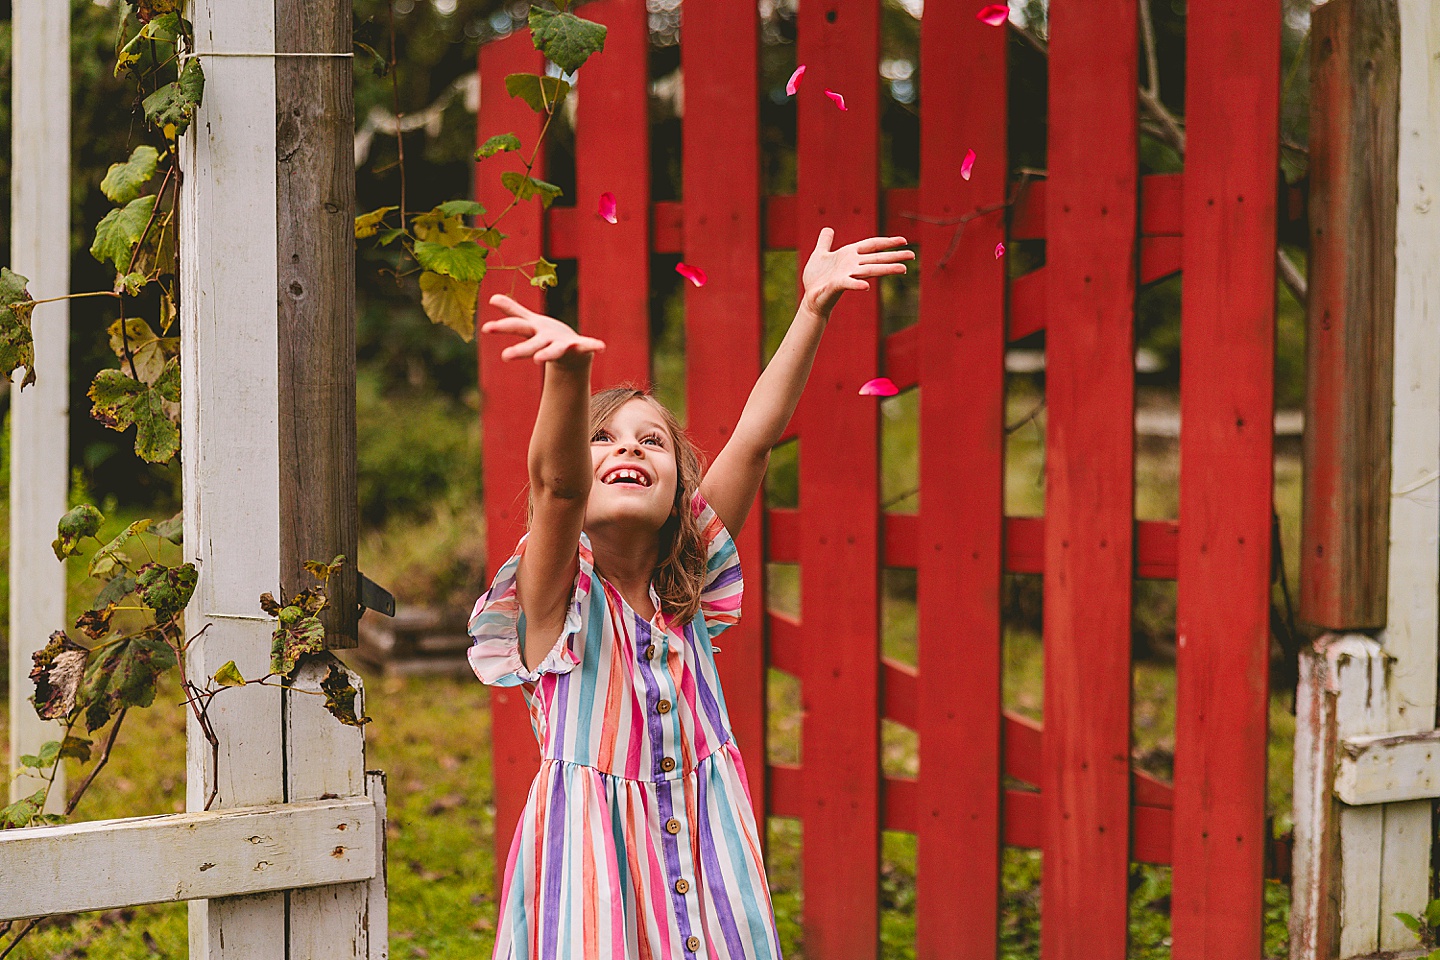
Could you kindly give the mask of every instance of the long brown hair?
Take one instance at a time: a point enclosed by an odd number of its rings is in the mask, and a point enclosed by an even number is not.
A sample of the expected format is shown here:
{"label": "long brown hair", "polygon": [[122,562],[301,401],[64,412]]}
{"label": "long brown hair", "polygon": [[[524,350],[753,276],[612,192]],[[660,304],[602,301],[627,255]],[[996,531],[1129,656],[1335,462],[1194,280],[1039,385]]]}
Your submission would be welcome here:
{"label": "long brown hair", "polygon": [[661,610],[673,621],[686,624],[698,613],[706,566],[702,533],[689,506],[698,491],[704,467],[700,452],[671,411],[650,393],[631,384],[624,384],[593,393],[590,404],[590,432],[592,436],[607,423],[624,404],[634,399],[644,399],[657,413],[669,435],[677,466],[677,487],[671,514],[658,532],[658,560],[653,579]]}

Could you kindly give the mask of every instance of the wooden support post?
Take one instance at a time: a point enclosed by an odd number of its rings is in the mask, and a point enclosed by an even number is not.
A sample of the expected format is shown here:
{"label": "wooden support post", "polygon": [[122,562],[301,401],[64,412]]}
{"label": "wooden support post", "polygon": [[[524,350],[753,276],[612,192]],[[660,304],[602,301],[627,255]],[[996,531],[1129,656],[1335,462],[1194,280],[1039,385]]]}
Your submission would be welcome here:
{"label": "wooden support post", "polygon": [[[10,758],[39,753],[41,743],[59,738],[63,728],[57,721],[41,721],[30,701],[32,654],[44,646],[50,633],[67,625],[65,567],[55,559],[51,543],[68,502],[69,312],[66,300],[37,306],[32,317],[36,380],[22,391],[17,379],[11,386],[10,569],[9,673]],[[69,294],[70,215],[69,150],[69,8],[52,0],[15,0],[12,9],[11,268],[29,279],[28,290],[37,299]],[[22,773],[9,782],[9,802],[31,795],[45,785],[39,777]],[[46,811],[59,814],[67,800],[63,764],[57,768]]]}
{"label": "wooden support post", "polygon": [[1300,617],[1309,624],[1335,631],[1378,629],[1385,624],[1389,530],[1392,357],[1394,338],[1397,123],[1400,74],[1396,0],[1336,0],[1314,10],[1311,43],[1310,201],[1311,249],[1309,260]]}
{"label": "wooden support post", "polygon": [[[342,0],[303,5],[285,0],[195,0],[192,11],[198,53],[208,75],[204,102],[178,153],[185,172],[181,202],[182,451],[186,556],[201,572],[185,621],[194,640],[186,658],[187,675],[198,684],[232,658],[247,679],[268,674],[273,621],[259,609],[260,593],[308,584],[300,562],[346,554],[345,576],[331,583],[334,613],[327,630],[352,642],[355,618],[353,275],[353,167],[349,5]],[[365,796],[363,735],[326,714],[316,696],[251,685],[217,695],[208,713],[221,747],[216,758],[193,716],[189,722],[187,807],[199,811],[217,786],[213,809],[330,796]],[[235,950],[323,959],[383,956],[386,944],[369,939],[370,917],[383,907],[383,876],[372,883],[191,902],[191,960],[231,957]],[[293,683],[314,690],[331,660],[322,658],[302,668]],[[328,55],[289,58],[295,51]]]}

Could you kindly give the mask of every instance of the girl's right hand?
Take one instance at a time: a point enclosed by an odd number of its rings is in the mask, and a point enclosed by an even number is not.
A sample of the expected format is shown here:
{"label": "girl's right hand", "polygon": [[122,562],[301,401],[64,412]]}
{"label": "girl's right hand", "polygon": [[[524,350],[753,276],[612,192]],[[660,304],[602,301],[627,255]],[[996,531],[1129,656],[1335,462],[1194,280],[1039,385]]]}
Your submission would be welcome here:
{"label": "girl's right hand", "polygon": [[496,293],[488,302],[508,314],[505,318],[485,322],[481,328],[482,333],[509,333],[527,337],[523,342],[505,348],[501,353],[501,359],[507,362],[529,356],[538,364],[559,360],[576,361],[605,349],[605,343],[599,339],[580,335],[562,321],[530,310],[506,295]]}

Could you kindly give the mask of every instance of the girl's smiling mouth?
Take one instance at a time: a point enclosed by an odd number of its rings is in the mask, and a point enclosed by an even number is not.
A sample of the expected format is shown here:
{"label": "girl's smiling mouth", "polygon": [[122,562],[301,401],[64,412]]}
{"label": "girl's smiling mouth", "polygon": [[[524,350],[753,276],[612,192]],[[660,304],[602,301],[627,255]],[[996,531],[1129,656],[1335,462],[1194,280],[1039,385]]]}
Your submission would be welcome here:
{"label": "girl's smiling mouth", "polygon": [[633,466],[619,466],[609,471],[601,477],[602,484],[610,485],[620,483],[633,484],[643,487],[648,487],[652,485],[650,477],[642,470]]}

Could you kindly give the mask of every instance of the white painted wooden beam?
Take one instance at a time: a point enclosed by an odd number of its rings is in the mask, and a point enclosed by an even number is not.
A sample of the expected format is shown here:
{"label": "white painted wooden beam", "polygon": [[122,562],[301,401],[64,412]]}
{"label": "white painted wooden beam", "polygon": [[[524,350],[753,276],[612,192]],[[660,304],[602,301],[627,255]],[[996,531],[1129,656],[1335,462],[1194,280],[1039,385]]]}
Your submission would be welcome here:
{"label": "white painted wooden beam", "polygon": [[[1401,66],[1400,80],[1393,419],[1389,574],[1387,627],[1377,639],[1394,661],[1387,682],[1388,733],[1426,732],[1436,728],[1437,638],[1440,634],[1440,512],[1435,478],[1440,475],[1440,207],[1440,169],[1435,162],[1440,151],[1440,12],[1433,0],[1398,0]],[[1396,950],[1415,945],[1414,935],[1395,918],[1395,912],[1421,913],[1429,899],[1433,809],[1429,799],[1385,804],[1377,859],[1379,950]]]}
{"label": "white painted wooden beam", "polygon": [[1337,796],[1348,805],[1360,805],[1440,798],[1440,729],[1416,734],[1389,734],[1347,738],[1341,742],[1335,788]]}
{"label": "white painted wooden beam", "polygon": [[[60,723],[40,720],[32,705],[31,654],[44,646],[50,633],[65,626],[66,590],[64,566],[56,560],[50,545],[68,502],[69,309],[66,300],[36,306],[32,319],[36,364],[36,382],[22,390],[16,381],[11,386],[10,571],[9,666],[10,755],[15,766],[20,755],[37,754],[42,743],[61,738]],[[14,0],[12,7],[11,269],[29,279],[28,290],[37,300],[70,293],[69,154],[70,144],[69,5],[48,0]],[[45,783],[28,773],[10,781],[9,801],[33,794]],[[48,812],[62,812],[66,796],[63,764],[49,795]]]}
{"label": "white painted wooden beam", "polygon": [[380,865],[375,801],[364,796],[276,805],[231,808],[220,812],[176,814],[0,832],[0,921],[220,896],[231,896],[322,885],[347,884],[375,877]]}

